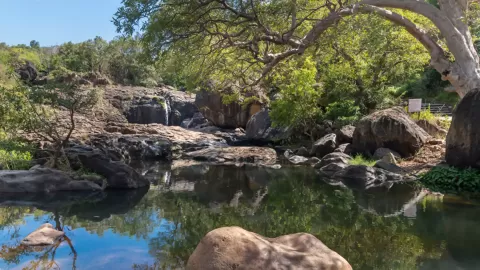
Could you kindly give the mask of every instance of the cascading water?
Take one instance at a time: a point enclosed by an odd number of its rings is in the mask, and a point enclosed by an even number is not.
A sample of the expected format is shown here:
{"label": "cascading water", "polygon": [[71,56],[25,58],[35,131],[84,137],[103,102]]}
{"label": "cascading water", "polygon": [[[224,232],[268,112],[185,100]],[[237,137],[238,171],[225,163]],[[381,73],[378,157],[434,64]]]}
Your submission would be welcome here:
{"label": "cascading water", "polygon": [[165,98],[165,103],[163,104],[165,104],[164,108],[165,114],[165,125],[168,126],[169,124],[169,118],[171,110],[170,107],[170,103],[167,98],[166,100]]}

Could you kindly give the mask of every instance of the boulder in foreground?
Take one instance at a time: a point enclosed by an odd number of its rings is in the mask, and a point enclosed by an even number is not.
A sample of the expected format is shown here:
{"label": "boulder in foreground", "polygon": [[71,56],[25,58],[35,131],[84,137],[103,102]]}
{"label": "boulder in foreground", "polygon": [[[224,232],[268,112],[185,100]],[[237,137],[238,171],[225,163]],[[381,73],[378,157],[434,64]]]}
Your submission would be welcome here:
{"label": "boulder in foreground", "polygon": [[351,265],[341,256],[330,249],[314,236],[306,233],[300,233],[282,236],[275,238],[267,238],[239,227],[223,227],[209,232],[201,241],[189,259],[186,268],[188,270],[221,270],[230,269],[255,270],[259,269],[268,270],[278,269],[317,270],[329,269],[330,270],[352,270]]}
{"label": "boulder in foreground", "polygon": [[25,246],[41,246],[52,245],[56,243],[60,238],[64,236],[64,232],[56,230],[51,224],[45,223],[21,241],[21,244]]}

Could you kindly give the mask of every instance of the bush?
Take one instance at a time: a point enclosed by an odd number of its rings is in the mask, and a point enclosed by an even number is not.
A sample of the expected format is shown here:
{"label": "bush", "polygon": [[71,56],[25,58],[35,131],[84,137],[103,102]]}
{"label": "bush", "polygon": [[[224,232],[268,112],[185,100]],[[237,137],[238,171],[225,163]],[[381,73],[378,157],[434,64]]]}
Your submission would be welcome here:
{"label": "bush", "polygon": [[14,170],[29,169],[31,165],[32,155],[33,148],[26,143],[19,141],[20,140],[9,139],[4,135],[0,135],[0,165],[6,170]]}
{"label": "bush", "polygon": [[359,119],[361,115],[360,111],[360,107],[355,105],[355,102],[352,100],[348,100],[344,101],[335,102],[330,104],[326,107],[325,118],[333,121],[336,126],[342,126],[350,124],[354,124]]}
{"label": "bush", "polygon": [[349,164],[352,165],[363,165],[367,166],[372,167],[375,165],[376,161],[368,158],[366,158],[360,154],[357,154],[354,158],[349,161]]}
{"label": "bush", "polygon": [[420,180],[426,187],[434,191],[445,193],[459,194],[468,196],[472,195],[476,197],[480,197],[480,171],[475,169],[463,169],[451,167],[436,167],[428,172],[421,175]]}

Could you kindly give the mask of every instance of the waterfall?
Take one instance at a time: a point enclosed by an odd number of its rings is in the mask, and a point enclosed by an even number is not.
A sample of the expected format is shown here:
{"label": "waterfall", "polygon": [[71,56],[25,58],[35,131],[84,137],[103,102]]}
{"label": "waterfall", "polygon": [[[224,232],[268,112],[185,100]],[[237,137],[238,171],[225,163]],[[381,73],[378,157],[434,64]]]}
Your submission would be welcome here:
{"label": "waterfall", "polygon": [[168,126],[169,124],[170,109],[170,104],[167,98],[164,99],[165,101],[164,111],[165,115],[165,125]]}

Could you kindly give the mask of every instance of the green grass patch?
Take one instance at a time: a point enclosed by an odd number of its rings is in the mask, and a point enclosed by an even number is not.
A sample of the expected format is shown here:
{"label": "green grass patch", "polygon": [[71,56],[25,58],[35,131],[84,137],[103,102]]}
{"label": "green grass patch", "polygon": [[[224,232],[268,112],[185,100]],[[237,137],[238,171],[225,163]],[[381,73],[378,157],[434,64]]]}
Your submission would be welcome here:
{"label": "green grass patch", "polygon": [[26,143],[15,139],[0,138],[0,164],[4,170],[16,170],[29,169],[31,166],[32,155],[33,151],[33,147]]}
{"label": "green grass patch", "polygon": [[375,165],[376,161],[365,157],[359,154],[357,155],[355,155],[349,162],[350,165],[365,165],[371,167],[372,167]]}
{"label": "green grass patch", "polygon": [[480,170],[474,169],[462,169],[451,167],[435,167],[428,172],[420,175],[420,180],[424,186],[431,190],[448,194],[456,194],[469,197],[480,197]]}

